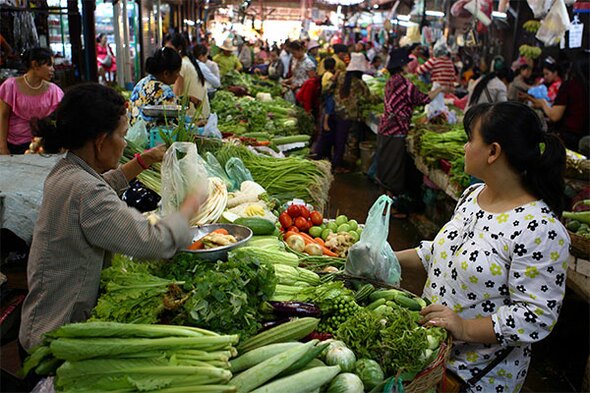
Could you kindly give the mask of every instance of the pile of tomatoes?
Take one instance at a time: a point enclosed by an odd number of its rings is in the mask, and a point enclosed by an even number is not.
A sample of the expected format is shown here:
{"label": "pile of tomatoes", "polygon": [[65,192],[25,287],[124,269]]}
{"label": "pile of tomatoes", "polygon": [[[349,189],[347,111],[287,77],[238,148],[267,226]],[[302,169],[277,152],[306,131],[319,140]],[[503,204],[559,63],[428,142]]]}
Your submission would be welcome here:
{"label": "pile of tomatoes", "polygon": [[312,226],[320,226],[323,222],[323,217],[321,213],[317,211],[311,211],[304,205],[299,205],[293,204],[280,214],[279,219],[281,226],[284,231],[301,232],[307,233]]}

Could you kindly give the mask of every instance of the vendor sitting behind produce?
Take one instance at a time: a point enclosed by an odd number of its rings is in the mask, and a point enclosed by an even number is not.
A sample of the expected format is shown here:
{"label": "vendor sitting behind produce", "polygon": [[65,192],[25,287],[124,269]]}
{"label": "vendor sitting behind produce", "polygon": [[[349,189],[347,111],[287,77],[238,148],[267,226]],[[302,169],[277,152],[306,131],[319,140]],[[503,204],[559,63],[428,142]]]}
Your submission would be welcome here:
{"label": "vendor sitting behind produce", "polygon": [[221,77],[222,77],[229,72],[234,70],[237,71],[241,71],[243,67],[239,59],[234,53],[237,48],[232,44],[232,40],[228,37],[219,48],[222,52],[218,54],[213,57],[213,61],[218,64]]}
{"label": "vendor sitting behind produce", "polygon": [[35,228],[29,257],[27,275],[29,291],[23,305],[19,341],[26,351],[41,343],[43,334],[68,323],[87,320],[98,298],[101,269],[109,264],[112,253],[121,253],[137,258],[155,259],[172,257],[178,249],[190,245],[189,221],[199,210],[199,196],[194,194],[187,196],[177,212],[169,215],[156,224],[152,224],[138,211],[129,207],[118,197],[128,186],[128,182],[154,163],[162,160],[165,150],[163,146],[146,151],[124,165],[118,166],[126,144],[125,138],[128,127],[125,99],[113,89],[94,83],[76,85],[66,93],[53,116],[39,121],[35,131],[43,140],[45,150],[52,154],[64,149],[68,152],[54,167],[45,180],[43,198]]}
{"label": "vendor sitting behind produce", "polygon": [[[130,97],[130,109],[129,107],[131,125],[135,124],[139,119],[146,120],[148,128],[159,123],[159,119],[148,116],[144,113],[142,107],[145,105],[175,105],[179,104],[179,99],[174,92],[172,88],[179,75],[182,64],[182,58],[176,50],[167,47],[163,47],[155,52],[153,56],[149,57],[146,61],[146,70],[148,75],[139,81],[134,88]],[[197,106],[200,102],[196,100],[194,102]]]}
{"label": "vendor sitting behind produce", "polygon": [[422,324],[446,328],[453,337],[451,357],[447,367],[468,383],[467,392],[518,392],[523,386],[531,358],[531,345],[545,338],[556,324],[566,289],[566,277],[570,240],[567,232],[559,220],[563,207],[565,150],[558,138],[543,131],[542,123],[534,111],[522,103],[508,101],[494,104],[478,104],[466,112],[463,125],[469,137],[465,147],[465,172],[484,181],[465,190],[454,212],[454,216],[440,231],[432,241],[423,241],[418,248],[396,252],[404,277],[420,277],[425,282],[423,296],[433,303],[421,311]]}

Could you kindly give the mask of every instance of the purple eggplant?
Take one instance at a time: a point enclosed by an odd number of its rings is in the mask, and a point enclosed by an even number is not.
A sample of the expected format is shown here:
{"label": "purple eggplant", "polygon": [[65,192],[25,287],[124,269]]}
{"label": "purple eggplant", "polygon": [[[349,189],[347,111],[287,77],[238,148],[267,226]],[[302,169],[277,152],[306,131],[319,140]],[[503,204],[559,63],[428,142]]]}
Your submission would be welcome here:
{"label": "purple eggplant", "polygon": [[321,311],[318,307],[311,303],[291,301],[278,302],[274,302],[270,302],[273,308],[273,312],[276,314],[292,316],[307,317],[317,317],[321,315]]}
{"label": "purple eggplant", "polygon": [[262,323],[262,327],[259,332],[261,332],[280,325],[291,321],[294,318],[284,318],[279,320],[267,321]]}

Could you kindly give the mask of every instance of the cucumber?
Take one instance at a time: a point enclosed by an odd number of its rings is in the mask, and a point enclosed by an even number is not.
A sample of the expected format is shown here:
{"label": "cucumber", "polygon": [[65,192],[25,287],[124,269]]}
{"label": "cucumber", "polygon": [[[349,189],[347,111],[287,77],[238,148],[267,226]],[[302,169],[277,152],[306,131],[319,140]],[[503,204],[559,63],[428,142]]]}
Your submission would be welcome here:
{"label": "cucumber", "polygon": [[303,142],[309,142],[311,137],[308,135],[292,135],[294,136],[276,137],[272,139],[273,144],[278,145],[288,144],[292,143]]}
{"label": "cucumber", "polygon": [[241,136],[249,138],[253,138],[259,140],[265,141],[270,140],[270,134],[265,132],[249,132],[241,135]]}
{"label": "cucumber", "polygon": [[258,348],[230,361],[230,370],[234,375],[242,371],[250,368],[274,356],[284,352],[292,348],[302,346],[304,343],[296,342],[290,342],[286,343],[282,343],[272,344]]}
{"label": "cucumber", "polygon": [[404,295],[399,295],[399,294],[395,296],[394,301],[399,305],[412,311],[419,311],[423,308],[422,307],[417,301],[408,297]]}
{"label": "cucumber", "polygon": [[274,232],[276,228],[274,224],[270,221],[266,219],[262,218],[252,217],[240,217],[233,222],[236,224],[245,226],[251,229],[254,235],[270,235]]}

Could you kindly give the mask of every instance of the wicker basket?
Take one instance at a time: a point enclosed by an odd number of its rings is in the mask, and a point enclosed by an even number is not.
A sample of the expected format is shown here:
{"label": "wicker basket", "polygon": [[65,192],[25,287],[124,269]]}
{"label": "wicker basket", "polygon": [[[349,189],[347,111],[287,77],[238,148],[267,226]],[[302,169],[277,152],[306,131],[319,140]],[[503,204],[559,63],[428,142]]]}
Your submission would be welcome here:
{"label": "wicker basket", "polygon": [[445,373],[446,364],[449,359],[451,353],[452,341],[450,336],[446,342],[441,344],[438,357],[429,365],[423,370],[415,376],[413,380],[404,384],[404,389],[406,393],[425,393],[430,391],[439,385]]}
{"label": "wicker basket", "polygon": [[[438,386],[444,376],[446,364],[451,354],[452,340],[449,335],[446,342],[441,344],[438,356],[425,369],[421,371],[410,381],[404,382],[404,389],[406,393],[425,393]],[[414,296],[414,294],[402,288],[396,287],[383,282],[362,277],[339,273],[334,275],[334,279],[344,281],[346,287],[351,285],[352,281],[360,281],[365,283],[369,283],[378,288],[386,288],[399,290]]]}
{"label": "wicker basket", "polygon": [[570,231],[568,231],[571,240],[571,244],[570,251],[572,255],[582,258],[586,259],[590,257],[590,240],[585,238]]}

